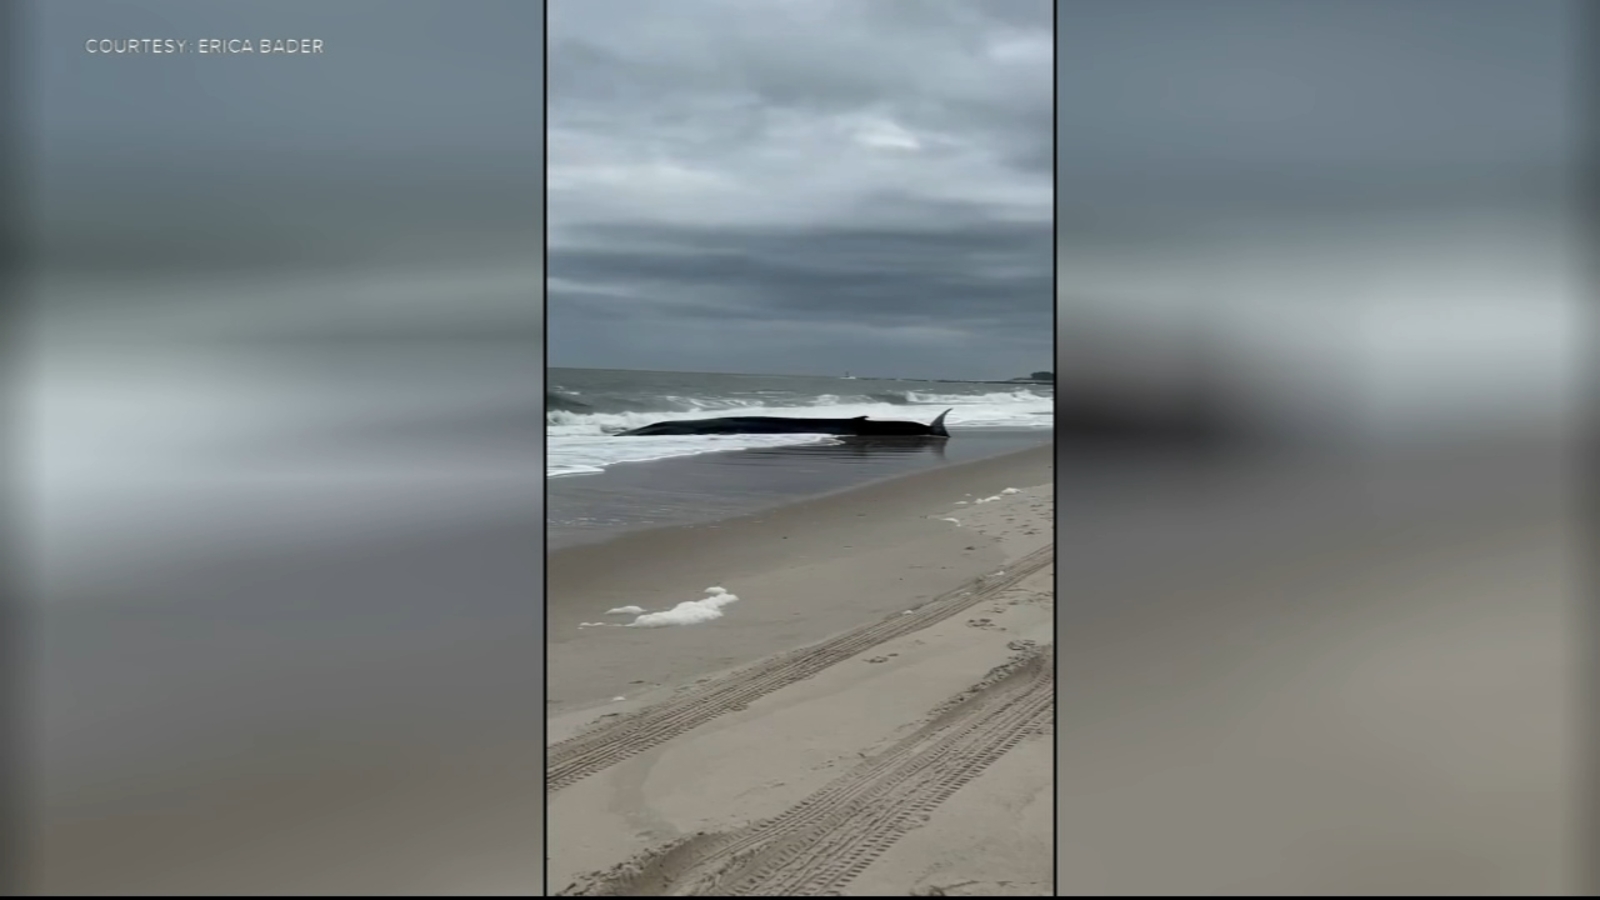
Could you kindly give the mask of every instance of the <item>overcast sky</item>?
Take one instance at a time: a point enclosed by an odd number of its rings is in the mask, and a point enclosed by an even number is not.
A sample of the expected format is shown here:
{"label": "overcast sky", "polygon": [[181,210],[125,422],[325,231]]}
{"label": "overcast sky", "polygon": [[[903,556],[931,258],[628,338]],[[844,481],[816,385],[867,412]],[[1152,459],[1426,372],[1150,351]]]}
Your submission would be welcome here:
{"label": "overcast sky", "polygon": [[1481,243],[1503,253],[1549,224],[1569,190],[1564,182],[1580,110],[1573,91],[1573,3],[1560,0],[1063,0],[1059,24],[1059,106],[1061,293],[1071,307],[1098,303],[1128,312],[1140,298],[1215,302],[1259,287],[1281,300],[1291,293],[1325,299],[1353,296],[1349,281],[1369,274],[1373,263],[1413,260],[1411,281],[1443,274],[1440,256],[1483,261]]}
{"label": "overcast sky", "polygon": [[[1474,415],[1492,403],[1528,409],[1565,379],[1573,322],[1564,210],[1579,115],[1574,63],[1578,32],[1570,0],[1063,0],[1059,14],[1060,289],[1062,352],[1074,361],[1102,350],[1120,365],[1137,356],[1084,324],[1087,315],[1152,343],[1198,324],[1224,336],[1230,351],[1275,366],[1251,386],[1272,391],[1313,377],[1402,422],[1452,406]],[[1291,389],[1288,407],[1307,407]]]}
{"label": "overcast sky", "polygon": [[1053,39],[1049,0],[873,0],[688,1],[660,4],[607,0],[552,0],[549,21],[549,341],[551,365],[680,370],[1007,378],[1050,366],[1052,353]]}
{"label": "overcast sky", "polygon": [[[374,460],[408,454],[441,469],[486,446],[510,447],[506,465],[526,469],[526,442],[503,437],[509,421],[537,430],[542,374],[543,8],[523,0],[269,0],[227,3],[204,0],[37,0],[22,7],[29,221],[44,274],[36,298],[40,384],[51,418],[40,432],[61,485],[85,485],[88,472],[152,471],[164,461],[186,474],[200,466],[375,470]],[[95,39],[261,39],[266,37],[321,39],[325,52],[314,55],[89,54],[84,42]],[[355,440],[348,431],[382,425],[383,433]]]}
{"label": "overcast sky", "polygon": [[1273,214],[1310,209],[1371,211],[1374,207],[1501,202],[1531,175],[1546,174],[1568,157],[1578,108],[1571,93],[1574,21],[1568,0],[1063,0],[1060,15],[1060,132],[1065,206],[1072,211],[1139,206],[1168,216],[1186,208],[1213,215],[1223,208]]}
{"label": "overcast sky", "polygon": [[[542,172],[542,9],[519,0],[364,0],[215,3],[204,0],[90,0],[37,2],[24,6],[29,174],[32,207],[51,258],[74,253],[74,263],[139,271],[370,265],[376,258],[406,265],[471,257],[488,265],[537,266]],[[323,54],[290,56],[170,54],[137,56],[88,54],[84,42],[94,38],[251,39],[294,36],[323,40]]]}

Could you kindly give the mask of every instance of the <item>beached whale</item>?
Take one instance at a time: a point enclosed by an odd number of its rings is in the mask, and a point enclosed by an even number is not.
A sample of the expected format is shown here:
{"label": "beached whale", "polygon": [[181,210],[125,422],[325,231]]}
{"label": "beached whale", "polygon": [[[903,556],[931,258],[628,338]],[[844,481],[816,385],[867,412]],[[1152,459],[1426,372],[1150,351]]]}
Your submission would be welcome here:
{"label": "beached whale", "polygon": [[619,436],[701,435],[710,434],[824,434],[842,436],[898,437],[949,437],[944,422],[948,409],[928,424],[908,421],[875,421],[866,416],[838,419],[753,416],[690,420],[664,421],[623,432]]}

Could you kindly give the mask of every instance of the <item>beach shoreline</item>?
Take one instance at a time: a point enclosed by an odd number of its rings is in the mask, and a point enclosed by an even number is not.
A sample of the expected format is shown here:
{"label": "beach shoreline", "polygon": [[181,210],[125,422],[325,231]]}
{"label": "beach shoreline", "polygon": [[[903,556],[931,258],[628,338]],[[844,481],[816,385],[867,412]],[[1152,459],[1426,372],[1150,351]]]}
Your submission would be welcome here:
{"label": "beach shoreline", "polygon": [[[627,531],[608,540],[551,550],[546,558],[550,682],[547,687],[548,708],[557,712],[640,692],[632,680],[606,677],[608,641],[630,648],[621,655],[634,662],[633,648],[665,646],[672,658],[711,656],[719,665],[674,667],[671,676],[643,679],[654,685],[717,671],[822,638],[885,612],[903,609],[903,601],[926,599],[991,569],[1007,560],[999,541],[939,520],[954,510],[1007,489],[1053,483],[1054,448],[1047,444],[998,456],[892,476],[713,521]],[[709,587],[722,587],[743,598],[716,631],[716,642],[739,641],[740,647],[716,647],[706,632],[695,629],[587,629],[580,626],[606,619],[606,610],[632,606],[657,610],[702,597]],[[874,596],[848,603],[813,600],[818,590],[851,591]],[[1034,529],[1042,543],[1053,526],[1048,522]]]}
{"label": "beach shoreline", "polygon": [[720,451],[654,460],[617,463],[598,473],[551,476],[547,479],[547,552],[555,553],[582,544],[604,543],[628,533],[675,525],[709,524],[906,475],[1003,455],[1051,443],[1051,432],[1043,429],[962,429],[949,441],[798,441],[784,446]]}
{"label": "beach shoreline", "polygon": [[[939,892],[1050,895],[1054,665],[1053,447],[1045,446],[889,478],[714,523],[651,529],[549,555],[549,885],[552,891],[650,893],[687,889],[714,893],[741,879],[776,889],[824,886],[850,894]],[[712,586],[738,596],[709,622],[673,627],[625,627],[632,615],[606,615],[618,606],[660,611],[702,596]],[[919,811],[914,821],[887,821],[844,803],[827,822],[809,822],[807,798],[861,791]],[[792,866],[746,871],[736,850],[757,845],[790,859],[823,861],[823,872]],[[820,827],[876,854],[851,862],[816,839]],[[938,778],[911,772],[924,759],[947,759]]]}

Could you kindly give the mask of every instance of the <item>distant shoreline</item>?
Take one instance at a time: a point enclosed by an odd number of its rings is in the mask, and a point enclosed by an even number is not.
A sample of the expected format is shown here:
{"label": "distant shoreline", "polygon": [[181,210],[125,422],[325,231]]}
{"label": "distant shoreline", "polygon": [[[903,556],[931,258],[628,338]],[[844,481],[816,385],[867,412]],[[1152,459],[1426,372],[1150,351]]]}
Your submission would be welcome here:
{"label": "distant shoreline", "polygon": [[1054,385],[1054,379],[1045,380],[1028,378],[1002,379],[969,379],[927,378],[872,375],[845,376],[831,373],[808,373],[804,374],[744,372],[711,372],[641,369],[612,367],[547,366],[546,373],[557,370],[596,372],[632,372],[652,374],[685,375],[707,375],[766,378],[811,378],[868,381],[887,381],[921,383],[958,384]]}
{"label": "distant shoreline", "polygon": [[947,446],[883,447],[864,449],[818,443],[718,452],[614,465],[599,473],[549,476],[546,500],[547,550],[554,551],[581,544],[604,542],[641,529],[713,522],[861,486],[876,481],[1004,455],[1051,443],[1050,431],[1011,429],[963,429]]}
{"label": "distant shoreline", "polygon": [[1019,379],[1001,380],[967,380],[945,379],[906,379],[896,379],[896,380],[932,383],[986,384],[1027,385],[1054,385],[1054,380]]}

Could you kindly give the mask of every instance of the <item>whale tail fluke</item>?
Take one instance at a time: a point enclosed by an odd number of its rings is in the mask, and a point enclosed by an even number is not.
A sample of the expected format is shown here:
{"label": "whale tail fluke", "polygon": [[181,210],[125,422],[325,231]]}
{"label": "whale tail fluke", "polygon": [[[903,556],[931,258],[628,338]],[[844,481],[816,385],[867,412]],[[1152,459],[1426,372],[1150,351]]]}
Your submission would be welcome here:
{"label": "whale tail fluke", "polygon": [[944,411],[930,424],[929,428],[932,435],[948,437],[949,435],[944,423],[946,417],[953,408]]}

